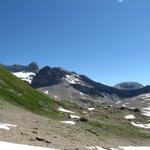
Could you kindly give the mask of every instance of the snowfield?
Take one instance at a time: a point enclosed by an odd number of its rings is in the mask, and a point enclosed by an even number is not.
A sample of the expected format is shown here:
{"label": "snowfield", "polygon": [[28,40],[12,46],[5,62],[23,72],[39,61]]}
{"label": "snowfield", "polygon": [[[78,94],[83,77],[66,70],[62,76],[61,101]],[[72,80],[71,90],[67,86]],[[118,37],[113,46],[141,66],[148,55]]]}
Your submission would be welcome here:
{"label": "snowfield", "polygon": [[[141,146],[137,147],[129,146],[128,147],[124,147],[114,148],[109,148],[109,150],[150,150],[150,147],[143,147],[145,146],[139,147]],[[108,150],[108,147],[107,149],[102,147],[97,146],[95,147],[89,146],[91,147],[86,147],[87,149],[92,150]]]}
{"label": "snowfield", "polygon": [[16,72],[12,73],[12,74],[24,81],[27,81],[30,85],[31,83],[33,79],[33,78],[36,74],[32,72]]}
{"label": "snowfield", "polygon": [[[59,149],[47,148],[32,146],[20,144],[16,144],[7,142],[0,141],[0,147],[2,150],[6,149],[4,150],[61,150]],[[128,146],[130,147],[126,147],[112,148],[108,148],[111,150],[150,150],[150,147],[138,147]],[[99,146],[94,147],[90,146],[92,147],[86,147],[86,149],[93,150],[109,150],[101,147],[97,147]]]}
{"label": "snowfield", "polygon": [[0,141],[0,149],[3,150],[57,150],[59,149],[45,148],[32,146],[19,144],[10,143],[6,142]]}

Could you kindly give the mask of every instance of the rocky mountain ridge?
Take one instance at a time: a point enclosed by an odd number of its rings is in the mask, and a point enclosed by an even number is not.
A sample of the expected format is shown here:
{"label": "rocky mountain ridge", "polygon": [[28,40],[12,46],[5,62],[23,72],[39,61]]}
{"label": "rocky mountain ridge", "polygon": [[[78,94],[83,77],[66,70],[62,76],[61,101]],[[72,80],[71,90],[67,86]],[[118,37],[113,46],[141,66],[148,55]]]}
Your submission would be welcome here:
{"label": "rocky mountain ridge", "polygon": [[[31,85],[32,87],[37,89],[47,94],[48,95],[58,99],[66,99],[80,102],[84,103],[101,102],[99,103],[115,102],[121,100],[127,99],[133,97],[143,94],[150,93],[150,86],[142,86],[138,88],[131,88],[131,86],[128,90],[126,89],[119,89],[115,87],[108,86],[94,81],[84,75],[80,75],[74,72],[71,72],[61,68],[52,68],[47,66],[47,67],[42,68],[38,73],[33,79]],[[139,85],[141,84],[136,84]]]}
{"label": "rocky mountain ridge", "polygon": [[28,81],[31,85],[31,86],[39,91],[44,93],[49,96],[59,100],[63,99],[75,102],[84,105],[96,103],[114,103],[118,101],[124,101],[133,97],[135,97],[139,95],[144,94],[150,93],[150,86],[144,86],[138,83],[134,82],[125,82],[118,84],[114,87],[108,86],[94,81],[84,75],[80,75],[74,72],[68,71],[62,68],[58,67],[50,68],[52,67],[47,66],[41,69],[39,69],[38,65],[34,62],[33,62],[27,66],[18,65],[14,65],[10,66],[3,65],[4,67],[12,72],[14,71],[22,71],[26,72],[31,71],[35,73],[35,77],[34,75],[28,77],[24,75],[26,77],[24,78],[19,76],[20,74],[19,72],[16,74],[12,73],[17,76],[23,80]]}

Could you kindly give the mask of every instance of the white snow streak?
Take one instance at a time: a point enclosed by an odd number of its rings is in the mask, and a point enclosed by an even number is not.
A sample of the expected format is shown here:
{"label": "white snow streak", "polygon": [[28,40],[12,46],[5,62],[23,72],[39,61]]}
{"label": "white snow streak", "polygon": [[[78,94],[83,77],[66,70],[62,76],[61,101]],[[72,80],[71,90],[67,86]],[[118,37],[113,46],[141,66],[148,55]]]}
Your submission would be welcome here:
{"label": "white snow streak", "polygon": [[0,129],[7,130],[7,131],[10,130],[10,127],[17,127],[17,125],[8,124],[2,123],[0,123]]}
{"label": "white snow streak", "polygon": [[71,115],[70,113],[70,118],[73,119],[79,119],[80,117],[75,115]]}
{"label": "white snow streak", "polygon": [[150,129],[150,123],[146,124],[137,123],[133,122],[131,122],[132,125],[136,127],[147,129]]}
{"label": "white snow streak", "polygon": [[74,114],[75,112],[65,109],[61,107],[59,107],[58,110],[65,113],[70,113]]}
{"label": "white snow streak", "polygon": [[118,101],[114,104],[118,104],[122,102],[121,101]]}
{"label": "white snow streak", "polygon": [[92,147],[94,146],[89,146],[91,147],[86,147],[87,149],[92,150],[107,150],[103,148],[98,146]]}
{"label": "white snow streak", "polygon": [[47,90],[43,92],[47,95],[49,94],[49,91]]}
{"label": "white snow streak", "polygon": [[61,121],[61,123],[70,124],[70,125],[74,125],[77,124],[73,121]]}
{"label": "white snow streak", "polygon": [[150,117],[150,107],[146,107],[148,108],[143,108],[142,110],[142,114],[146,116]]}
{"label": "white snow streak", "polygon": [[[134,147],[134,146],[123,147],[121,146],[118,148],[108,148],[111,150],[150,150],[150,147],[138,146]],[[108,150],[108,149],[97,146],[94,147],[90,146],[91,147],[86,147],[87,149],[92,150]]]}
{"label": "white snow streak", "polygon": [[12,73],[12,74],[24,81],[26,81],[30,83],[31,84],[33,77],[34,75],[35,77],[35,73],[31,72],[16,72]]}
{"label": "white snow streak", "polygon": [[19,144],[10,143],[6,142],[0,141],[0,149],[5,150],[57,150],[55,149],[49,148],[45,148],[32,146]]}

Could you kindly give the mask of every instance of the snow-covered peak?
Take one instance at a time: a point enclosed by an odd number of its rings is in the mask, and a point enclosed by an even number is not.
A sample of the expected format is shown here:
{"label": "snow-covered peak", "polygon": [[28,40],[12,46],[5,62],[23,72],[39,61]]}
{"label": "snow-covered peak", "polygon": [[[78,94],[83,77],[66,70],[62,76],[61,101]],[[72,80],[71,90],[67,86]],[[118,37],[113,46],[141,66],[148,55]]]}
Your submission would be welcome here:
{"label": "snow-covered peak", "polygon": [[14,75],[24,81],[27,81],[30,85],[31,83],[33,78],[36,74],[32,72],[13,72],[13,76]]}

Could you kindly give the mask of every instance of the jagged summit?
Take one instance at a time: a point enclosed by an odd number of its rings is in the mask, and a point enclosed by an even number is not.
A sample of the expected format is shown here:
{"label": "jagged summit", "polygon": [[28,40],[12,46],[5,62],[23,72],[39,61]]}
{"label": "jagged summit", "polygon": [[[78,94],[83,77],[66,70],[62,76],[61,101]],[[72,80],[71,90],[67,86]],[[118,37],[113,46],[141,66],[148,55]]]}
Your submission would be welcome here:
{"label": "jagged summit", "polygon": [[62,80],[62,78],[66,75],[70,73],[66,71],[59,68],[52,68],[48,66],[47,66],[43,68],[42,68],[37,75],[33,78],[32,85],[35,88],[46,86],[50,86],[52,85],[59,84]]}

